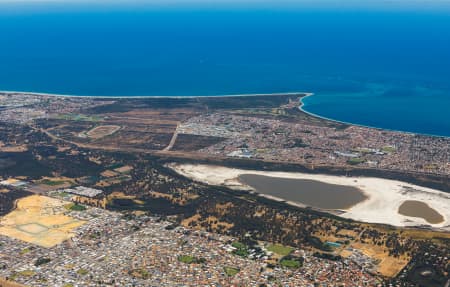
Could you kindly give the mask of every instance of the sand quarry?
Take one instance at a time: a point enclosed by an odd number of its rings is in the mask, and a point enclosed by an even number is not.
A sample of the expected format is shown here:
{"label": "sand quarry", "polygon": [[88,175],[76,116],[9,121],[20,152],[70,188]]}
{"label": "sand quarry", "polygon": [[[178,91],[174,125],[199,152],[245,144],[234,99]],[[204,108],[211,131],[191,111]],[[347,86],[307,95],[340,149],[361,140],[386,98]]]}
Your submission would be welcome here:
{"label": "sand quarry", "polygon": [[71,203],[65,201],[48,197],[36,195],[32,195],[21,199],[17,201],[17,208],[2,218],[0,218],[0,234],[44,247],[49,248],[61,243],[75,235],[71,232],[76,228],[86,223],[63,214],[67,211],[64,206]]}
{"label": "sand quarry", "polygon": [[[255,190],[239,181],[239,176],[245,174],[252,174],[282,178],[305,179],[318,181],[331,184],[357,187],[367,198],[363,201],[358,203],[344,210],[340,210],[339,216],[359,221],[371,223],[379,223],[402,227],[421,226],[427,226],[439,230],[450,231],[450,194],[437,190],[423,187],[399,181],[369,177],[350,177],[316,174],[247,170],[208,165],[178,164],[170,164],[169,167],[182,175],[197,181],[213,185],[221,185],[240,190]],[[430,223],[420,217],[406,216],[399,213],[399,207],[407,201],[418,201],[424,203],[442,216],[442,222],[436,223]],[[286,201],[290,204],[304,206],[299,202],[292,202]],[[273,196],[265,196],[277,200],[284,200]],[[335,213],[337,210],[329,211]]]}

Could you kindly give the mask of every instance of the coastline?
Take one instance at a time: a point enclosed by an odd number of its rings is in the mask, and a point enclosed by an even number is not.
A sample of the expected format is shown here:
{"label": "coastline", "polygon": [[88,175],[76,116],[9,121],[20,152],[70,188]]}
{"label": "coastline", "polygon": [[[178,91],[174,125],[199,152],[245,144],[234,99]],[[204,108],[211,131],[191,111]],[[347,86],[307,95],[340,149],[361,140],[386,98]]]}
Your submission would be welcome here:
{"label": "coastline", "polygon": [[152,98],[166,98],[170,99],[197,98],[213,98],[236,97],[249,97],[272,96],[286,96],[293,95],[291,96],[300,95],[305,95],[301,98],[314,94],[309,92],[291,92],[269,93],[259,93],[237,94],[213,95],[182,96],[156,96],[158,95],[150,96],[90,96],[61,94],[45,93],[34,92],[20,91],[10,91],[0,90],[0,94],[3,93],[12,93],[19,94],[41,96],[58,97],[71,98],[69,97],[78,98],[83,98],[106,99],[129,99]]}
{"label": "coastline", "polygon": [[301,98],[300,101],[299,110],[313,117],[319,118],[325,120],[337,123],[351,125],[361,127],[387,131],[404,133],[412,135],[421,135],[442,138],[450,138],[450,136],[431,134],[425,133],[421,133],[408,131],[392,129],[367,125],[349,122],[344,121],[326,117],[308,111],[304,109],[305,104],[303,100],[314,95],[314,93],[308,93],[308,94]]}
{"label": "coastline", "polygon": [[323,116],[310,112],[305,109],[305,104],[303,100],[316,94],[315,93],[309,92],[291,92],[269,93],[259,93],[237,94],[211,95],[185,96],[156,96],[158,95],[150,96],[93,96],[73,95],[63,94],[45,93],[21,91],[14,91],[0,90],[0,94],[5,93],[19,94],[39,96],[70,98],[108,99],[147,99],[151,98],[172,99],[184,99],[207,98],[251,97],[272,96],[304,95],[299,99],[299,110],[310,116],[324,120],[337,123],[367,128],[396,132],[404,133],[412,135],[419,135],[442,138],[450,138],[450,136],[415,132],[378,127],[356,123],[348,122]]}

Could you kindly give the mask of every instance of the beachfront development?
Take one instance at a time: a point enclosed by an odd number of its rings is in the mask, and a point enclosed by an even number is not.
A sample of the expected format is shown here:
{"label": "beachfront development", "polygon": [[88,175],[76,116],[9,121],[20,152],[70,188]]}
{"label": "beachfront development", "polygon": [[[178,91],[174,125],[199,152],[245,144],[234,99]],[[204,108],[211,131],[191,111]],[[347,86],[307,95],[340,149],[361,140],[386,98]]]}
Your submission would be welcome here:
{"label": "beachfront development", "polygon": [[0,94],[0,275],[0,284],[13,281],[30,286],[173,286],[182,281],[185,286],[345,286],[377,286],[423,284],[434,287],[443,286],[449,282],[449,245],[450,139],[369,128],[330,121],[307,114],[299,108],[304,93],[238,96],[230,97],[124,98],[67,97],[9,92]]}

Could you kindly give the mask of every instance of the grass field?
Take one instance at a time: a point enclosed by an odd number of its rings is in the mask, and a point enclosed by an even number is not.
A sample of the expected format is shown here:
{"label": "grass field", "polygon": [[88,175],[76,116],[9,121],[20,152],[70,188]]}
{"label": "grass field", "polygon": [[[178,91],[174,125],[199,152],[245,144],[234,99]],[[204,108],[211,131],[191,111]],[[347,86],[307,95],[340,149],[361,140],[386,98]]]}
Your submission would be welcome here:
{"label": "grass field", "polygon": [[193,256],[187,255],[182,255],[178,257],[178,260],[181,262],[188,264],[194,263],[197,264],[205,263],[207,261],[203,258],[198,258]]}
{"label": "grass field", "polygon": [[20,199],[17,203],[17,208],[13,211],[0,219],[0,234],[44,247],[49,248],[61,243],[73,236],[73,230],[78,227],[86,223],[63,214],[66,210],[64,206],[70,203],[65,201],[38,195],[33,195]]}
{"label": "grass field", "polygon": [[267,247],[267,250],[272,252],[281,256],[286,256],[290,254],[294,249],[290,247],[285,246],[277,244],[272,244]]}
{"label": "grass field", "polygon": [[291,268],[295,269],[301,267],[302,264],[298,261],[294,260],[285,259],[280,261],[280,265],[284,267]]}
{"label": "grass field", "polygon": [[186,255],[181,255],[183,256],[179,256],[178,259],[179,261],[184,263],[189,264],[193,263],[195,260],[196,259],[192,256]]}
{"label": "grass field", "polygon": [[82,211],[86,210],[86,207],[82,205],[73,203],[70,203],[64,206],[67,210],[78,211]]}
{"label": "grass field", "polygon": [[59,180],[54,180],[44,179],[39,182],[42,184],[52,186],[57,186],[62,185],[67,183],[67,181]]}
{"label": "grass field", "polygon": [[224,267],[224,270],[227,275],[231,277],[237,275],[235,274],[239,273],[240,270],[236,268],[232,267]]}
{"label": "grass field", "polygon": [[89,273],[88,270],[81,268],[82,269],[78,269],[76,273],[80,275],[87,275]]}

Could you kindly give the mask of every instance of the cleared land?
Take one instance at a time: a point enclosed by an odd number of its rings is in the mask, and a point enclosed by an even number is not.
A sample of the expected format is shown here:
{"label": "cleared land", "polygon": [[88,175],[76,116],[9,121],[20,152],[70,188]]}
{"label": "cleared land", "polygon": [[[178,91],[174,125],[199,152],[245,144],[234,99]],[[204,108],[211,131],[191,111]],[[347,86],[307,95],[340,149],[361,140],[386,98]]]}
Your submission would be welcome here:
{"label": "cleared land", "polygon": [[391,277],[396,276],[403,268],[409,261],[409,259],[403,256],[397,258],[390,256],[384,248],[380,246],[366,244],[360,243],[354,243],[350,246],[362,251],[362,253],[371,258],[379,261],[377,267],[377,271],[384,276]]}
{"label": "cleared land", "polygon": [[0,277],[0,287],[25,287],[25,285],[20,284],[10,280],[8,280],[5,278]]}
{"label": "cleared land", "polygon": [[69,202],[43,196],[33,195],[20,199],[17,203],[17,208],[13,211],[0,219],[0,234],[44,247],[49,248],[61,243],[75,235],[71,232],[76,228],[86,223],[63,214],[67,210],[63,207]]}
{"label": "cleared land", "polygon": [[115,125],[100,125],[102,126],[98,126],[90,130],[86,133],[87,136],[93,139],[98,139],[112,134],[119,130],[122,127]]}

